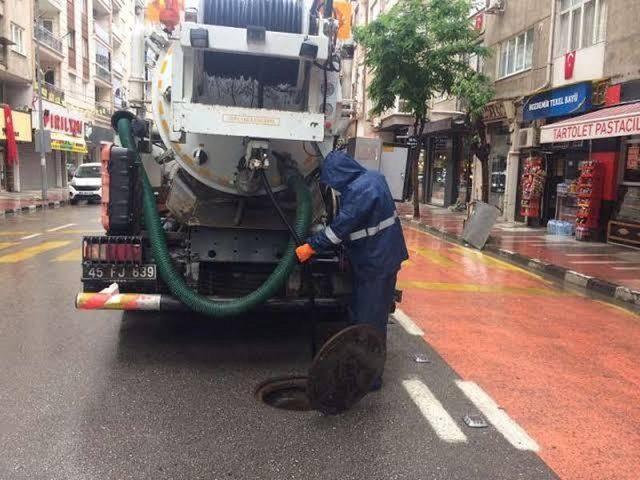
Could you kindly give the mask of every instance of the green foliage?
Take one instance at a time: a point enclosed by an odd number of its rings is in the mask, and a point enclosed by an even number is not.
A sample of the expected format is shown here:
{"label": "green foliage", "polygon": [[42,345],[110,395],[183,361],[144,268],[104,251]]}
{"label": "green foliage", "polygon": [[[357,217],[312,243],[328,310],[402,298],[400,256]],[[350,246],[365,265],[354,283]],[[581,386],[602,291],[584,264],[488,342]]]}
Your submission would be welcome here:
{"label": "green foliage", "polygon": [[488,51],[478,43],[478,33],[473,29],[469,15],[471,8],[471,0],[400,0],[393,8],[366,26],[355,29],[355,38],[364,50],[365,57],[364,64],[374,76],[368,88],[369,99],[373,102],[372,114],[378,115],[393,107],[397,96],[406,101],[417,122],[423,122],[426,117],[430,99],[440,93],[453,93],[457,90],[461,94],[470,95],[468,103],[476,111],[486,94],[470,90],[473,85],[484,85],[482,78],[469,67],[467,60],[471,55],[486,56]]}
{"label": "green foliage", "polygon": [[485,75],[470,70],[463,74],[459,75],[454,84],[451,92],[461,101],[470,118],[471,125],[476,123],[482,116],[485,105],[491,101],[495,93],[492,86],[491,80]]}

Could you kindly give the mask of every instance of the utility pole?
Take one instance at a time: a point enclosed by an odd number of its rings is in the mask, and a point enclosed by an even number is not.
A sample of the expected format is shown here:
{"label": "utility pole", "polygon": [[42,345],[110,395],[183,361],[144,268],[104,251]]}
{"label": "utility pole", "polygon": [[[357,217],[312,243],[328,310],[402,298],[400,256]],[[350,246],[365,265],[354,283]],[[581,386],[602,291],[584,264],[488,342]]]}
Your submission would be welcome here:
{"label": "utility pole", "polygon": [[41,172],[42,204],[42,208],[45,209],[47,204],[47,175],[44,130],[44,117],[42,93],[42,72],[40,62],[40,41],[38,37],[39,33],[39,22],[40,18],[38,0],[34,0],[35,8],[34,12],[35,24],[35,32],[36,46],[35,51],[36,75],[38,94],[38,107],[39,137],[40,158]]}

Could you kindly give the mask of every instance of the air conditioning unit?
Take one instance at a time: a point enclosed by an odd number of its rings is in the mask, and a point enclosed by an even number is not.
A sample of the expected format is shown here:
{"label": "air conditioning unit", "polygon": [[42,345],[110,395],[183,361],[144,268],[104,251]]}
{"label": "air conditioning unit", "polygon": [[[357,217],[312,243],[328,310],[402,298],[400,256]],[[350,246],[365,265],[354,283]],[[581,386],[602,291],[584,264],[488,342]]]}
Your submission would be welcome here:
{"label": "air conditioning unit", "polygon": [[503,13],[505,9],[505,1],[507,0],[487,0],[487,7],[485,11],[485,13],[490,14],[496,14]]}
{"label": "air conditioning unit", "polygon": [[526,128],[520,130],[518,134],[518,149],[529,148],[537,148],[540,144],[540,130],[537,128]]}

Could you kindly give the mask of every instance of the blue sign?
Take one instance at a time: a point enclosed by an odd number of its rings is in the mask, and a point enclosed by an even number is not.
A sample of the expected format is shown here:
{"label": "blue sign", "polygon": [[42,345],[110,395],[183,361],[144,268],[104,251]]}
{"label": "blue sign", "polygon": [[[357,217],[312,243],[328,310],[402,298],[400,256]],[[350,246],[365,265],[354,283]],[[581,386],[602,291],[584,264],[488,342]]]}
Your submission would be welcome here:
{"label": "blue sign", "polygon": [[526,98],[523,109],[523,117],[524,121],[531,121],[546,118],[564,116],[587,111],[592,108],[592,85],[589,81],[556,89]]}

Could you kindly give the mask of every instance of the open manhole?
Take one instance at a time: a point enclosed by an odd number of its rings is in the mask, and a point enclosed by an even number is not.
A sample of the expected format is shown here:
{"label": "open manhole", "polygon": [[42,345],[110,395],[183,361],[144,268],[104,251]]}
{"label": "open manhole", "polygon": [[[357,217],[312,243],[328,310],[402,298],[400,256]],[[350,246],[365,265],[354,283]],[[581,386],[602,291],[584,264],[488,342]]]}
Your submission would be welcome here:
{"label": "open manhole", "polygon": [[256,396],[258,400],[270,406],[281,409],[296,411],[308,411],[312,409],[306,390],[308,381],[307,377],[291,377],[289,378],[278,378],[266,381],[259,386],[256,391]]}
{"label": "open manhole", "polygon": [[259,386],[256,393],[259,400],[271,406],[282,409],[300,411],[317,410],[328,415],[336,415],[349,409],[366,395],[383,372],[386,355],[384,336],[375,328],[365,325],[358,325],[346,328],[331,338],[319,351],[310,367],[308,377],[277,378],[266,382]]}

